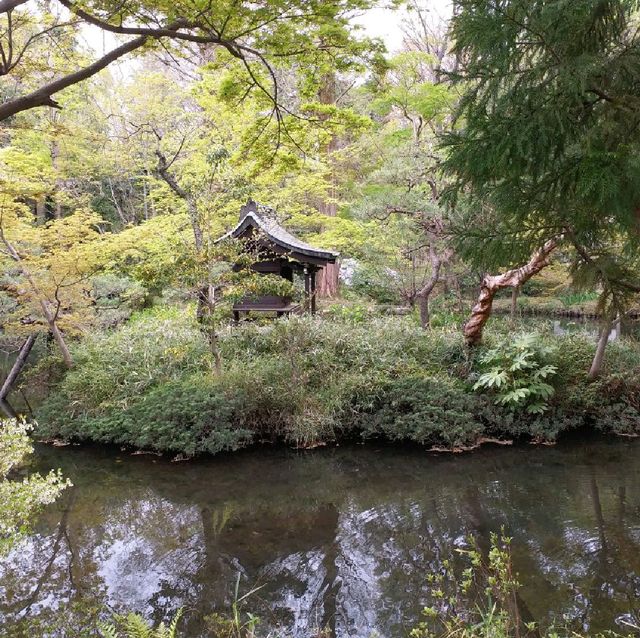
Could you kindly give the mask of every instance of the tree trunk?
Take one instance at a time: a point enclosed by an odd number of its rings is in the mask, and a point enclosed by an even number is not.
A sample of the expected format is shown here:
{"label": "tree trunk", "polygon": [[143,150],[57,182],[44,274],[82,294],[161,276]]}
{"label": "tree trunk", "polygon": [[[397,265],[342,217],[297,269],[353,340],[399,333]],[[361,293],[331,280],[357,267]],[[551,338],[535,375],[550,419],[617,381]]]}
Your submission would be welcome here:
{"label": "tree trunk", "polygon": [[610,319],[606,318],[602,324],[596,350],[587,378],[590,380],[595,380],[599,375],[601,371],[606,348],[613,324]]}
{"label": "tree trunk", "polygon": [[[330,178],[331,182],[327,195],[327,200],[322,202],[319,206],[319,211],[328,216],[335,217],[337,212],[336,199],[336,177],[331,154],[338,149],[338,138],[333,135],[323,150],[331,170]],[[317,286],[317,292],[320,297],[337,297],[339,290],[339,263],[328,264],[320,271]],[[321,104],[335,104],[336,98],[336,79],[334,73],[328,73],[324,79],[323,84],[319,92],[318,98]]]}
{"label": "tree trunk", "polygon": [[517,306],[518,298],[520,290],[520,285],[513,287],[511,298],[510,313],[510,319],[512,326],[515,322],[516,314],[517,310]]}
{"label": "tree trunk", "polygon": [[418,299],[420,319],[421,328],[425,330],[430,327],[429,294],[419,295]]}
{"label": "tree trunk", "polygon": [[18,417],[17,413],[6,399],[0,399],[0,410],[4,413],[6,417],[10,419],[14,419]]}
{"label": "tree trunk", "polygon": [[319,271],[318,286],[318,296],[323,297],[335,297],[338,295],[339,285],[339,266],[336,262],[335,264],[327,264]]}
{"label": "tree trunk", "polygon": [[142,177],[143,197],[143,202],[144,220],[149,220],[147,196],[147,188],[146,177]]}
{"label": "tree trunk", "polygon": [[36,215],[37,225],[40,226],[44,225],[46,221],[46,196],[42,195],[37,198],[36,203],[35,209]]}
{"label": "tree trunk", "polygon": [[[114,189],[112,181],[110,177],[108,177],[107,180],[111,193],[111,197],[119,217],[123,225],[126,226],[128,222],[126,218],[120,205]],[[145,207],[146,205],[146,197],[145,199]]]}
{"label": "tree trunk", "polygon": [[[73,359],[70,352],[63,335],[57,324],[56,320],[51,314],[50,310],[45,309],[49,328],[60,350],[65,366],[69,369],[73,367]],[[41,305],[44,309],[46,305],[46,301],[41,301]]]}
{"label": "tree trunk", "polygon": [[206,288],[204,298],[206,306],[205,308],[206,318],[204,316],[202,324],[206,331],[211,353],[214,360],[214,369],[217,375],[222,374],[222,358],[219,344],[219,340],[215,325],[214,316],[216,302],[215,293],[215,287],[210,284]]}
{"label": "tree trunk", "polygon": [[431,276],[425,285],[417,291],[416,296],[419,305],[421,328],[427,330],[430,326],[429,298],[440,277],[440,272],[443,261],[441,257],[437,254],[435,243],[436,237],[432,235],[429,239],[429,252],[431,264]]}
{"label": "tree trunk", "polygon": [[483,328],[491,315],[493,301],[496,293],[503,288],[512,287],[519,287],[549,264],[551,255],[557,247],[559,238],[555,238],[548,241],[539,249],[534,252],[529,262],[522,267],[510,270],[500,275],[493,276],[487,275],[483,278],[478,299],[472,310],[471,316],[465,325],[463,332],[465,340],[469,347],[478,344],[482,339]]}
{"label": "tree trunk", "polygon": [[62,206],[60,197],[63,191],[63,181],[59,175],[59,164],[60,148],[58,140],[54,139],[52,142],[50,152],[51,156],[52,166],[56,174],[55,183],[55,189],[56,189],[54,201],[54,216],[57,220],[62,218]]}
{"label": "tree trunk", "polygon": [[157,169],[159,174],[162,178],[176,195],[185,201],[194,236],[196,252],[200,253],[204,245],[204,236],[196,203],[193,197],[183,188],[179,184],[174,176],[169,170],[169,165],[165,156],[158,148],[155,152],[158,159]]}
{"label": "tree trunk", "polygon": [[36,340],[36,335],[29,335],[22,345],[14,362],[0,390],[0,402],[5,400],[11,391],[13,386],[25,364],[29,354]]}

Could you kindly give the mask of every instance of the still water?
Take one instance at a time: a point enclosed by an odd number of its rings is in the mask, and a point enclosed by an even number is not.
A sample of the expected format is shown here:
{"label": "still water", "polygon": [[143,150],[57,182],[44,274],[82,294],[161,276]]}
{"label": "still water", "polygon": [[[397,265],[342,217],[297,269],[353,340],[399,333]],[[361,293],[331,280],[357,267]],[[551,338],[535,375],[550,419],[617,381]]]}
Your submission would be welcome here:
{"label": "still water", "polygon": [[245,605],[262,617],[261,631],[278,627],[295,637],[311,636],[315,627],[328,625],[336,636],[405,637],[422,607],[431,601],[427,575],[442,569],[442,562],[473,533],[484,547],[491,532],[503,528],[513,537],[514,561],[522,583],[521,604],[525,615],[540,622],[569,622],[578,630],[628,629],[624,621],[634,621],[640,609],[640,440],[609,439],[584,443],[568,442],[555,447],[485,448],[463,456],[438,456],[413,448],[341,447],[304,453],[265,449],[200,461],[172,463],[164,459],[81,447],[38,448],[38,470],[60,466],[75,486],[40,518],[33,535],[0,564],[0,634],[15,636],[20,619],[68,617],[84,606],[105,605],[114,610],[135,609],[158,621],[185,607],[187,637],[203,636],[202,617],[229,608],[240,573],[240,595],[258,586]]}

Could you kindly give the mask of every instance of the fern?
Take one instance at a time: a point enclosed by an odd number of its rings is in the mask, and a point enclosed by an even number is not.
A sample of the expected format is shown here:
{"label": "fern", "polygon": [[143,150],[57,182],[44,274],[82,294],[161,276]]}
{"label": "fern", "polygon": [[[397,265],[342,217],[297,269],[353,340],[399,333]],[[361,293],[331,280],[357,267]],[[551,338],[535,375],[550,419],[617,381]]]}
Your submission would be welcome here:
{"label": "fern", "polygon": [[178,628],[178,624],[183,612],[181,608],[168,626],[163,622],[157,627],[151,626],[141,615],[134,613],[130,613],[125,616],[115,616],[113,623],[100,625],[100,631],[102,638],[179,638]]}

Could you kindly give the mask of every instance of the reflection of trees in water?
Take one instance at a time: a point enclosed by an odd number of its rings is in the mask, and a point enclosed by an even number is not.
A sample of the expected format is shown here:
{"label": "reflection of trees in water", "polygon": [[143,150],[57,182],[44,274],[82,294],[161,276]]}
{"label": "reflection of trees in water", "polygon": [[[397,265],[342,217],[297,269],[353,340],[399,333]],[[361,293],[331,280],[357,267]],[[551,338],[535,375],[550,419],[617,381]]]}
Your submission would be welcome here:
{"label": "reflection of trees in water", "polygon": [[51,618],[59,607],[74,601],[106,602],[115,608],[134,607],[160,620],[183,604],[189,608],[189,635],[199,636],[204,615],[229,608],[236,575],[240,571],[242,592],[261,585],[247,605],[265,618],[263,629],[282,624],[301,637],[317,625],[329,626],[339,636],[362,635],[376,629],[381,636],[402,632],[431,598],[426,574],[443,571],[443,560],[455,558],[454,548],[470,533],[486,548],[490,532],[501,528],[514,537],[514,559],[524,585],[519,602],[524,619],[566,618],[585,628],[602,629],[633,607],[640,584],[640,460],[634,461],[637,444],[595,444],[585,448],[484,451],[460,458],[428,456],[422,453],[360,449],[301,456],[259,453],[177,466],[138,458],[122,461],[88,451],[47,452],[53,465],[61,465],[77,486],[63,510],[49,509],[25,547],[0,566],[0,611],[7,625],[24,614]]}
{"label": "reflection of trees in water", "polygon": [[[633,517],[620,518],[626,508],[619,499],[631,491],[637,504],[640,490],[636,463],[608,463],[597,457],[588,465],[581,461],[560,466],[553,465],[536,468],[535,480],[518,485],[508,481],[501,482],[504,492],[495,502],[488,498],[485,502],[489,515],[515,537],[514,548],[516,566],[525,585],[521,593],[522,599],[537,620],[569,622],[585,629],[599,629],[613,626],[614,620],[634,607],[639,573],[638,535],[632,532],[640,529],[637,505]],[[634,451],[628,450],[632,460]]]}

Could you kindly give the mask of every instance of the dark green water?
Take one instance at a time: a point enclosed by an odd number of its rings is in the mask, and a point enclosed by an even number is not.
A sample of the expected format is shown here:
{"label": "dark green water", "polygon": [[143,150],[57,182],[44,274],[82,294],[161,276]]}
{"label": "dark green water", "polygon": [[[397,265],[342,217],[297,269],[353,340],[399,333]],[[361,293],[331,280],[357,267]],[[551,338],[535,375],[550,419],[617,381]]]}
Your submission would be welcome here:
{"label": "dark green water", "polygon": [[618,439],[585,443],[568,442],[553,448],[487,448],[462,456],[437,456],[416,449],[364,447],[326,449],[308,453],[266,449],[203,461],[175,464],[155,457],[135,456],[84,448],[39,448],[39,468],[60,467],[76,486],[42,516],[33,535],[0,565],[0,635],[14,636],[19,618],[68,619],[85,606],[106,604],[115,610],[134,608],[159,621],[185,606],[187,636],[202,636],[201,617],[229,607],[237,574],[241,573],[240,594],[261,585],[246,605],[261,616],[263,633],[278,625],[293,636],[309,636],[315,626],[328,624],[338,636],[404,636],[431,595],[427,575],[442,568],[442,562],[473,533],[486,546],[490,532],[503,528],[513,537],[514,559],[522,584],[521,603],[524,614],[540,622],[568,622],[580,630],[622,629],[640,610],[640,441]]}

